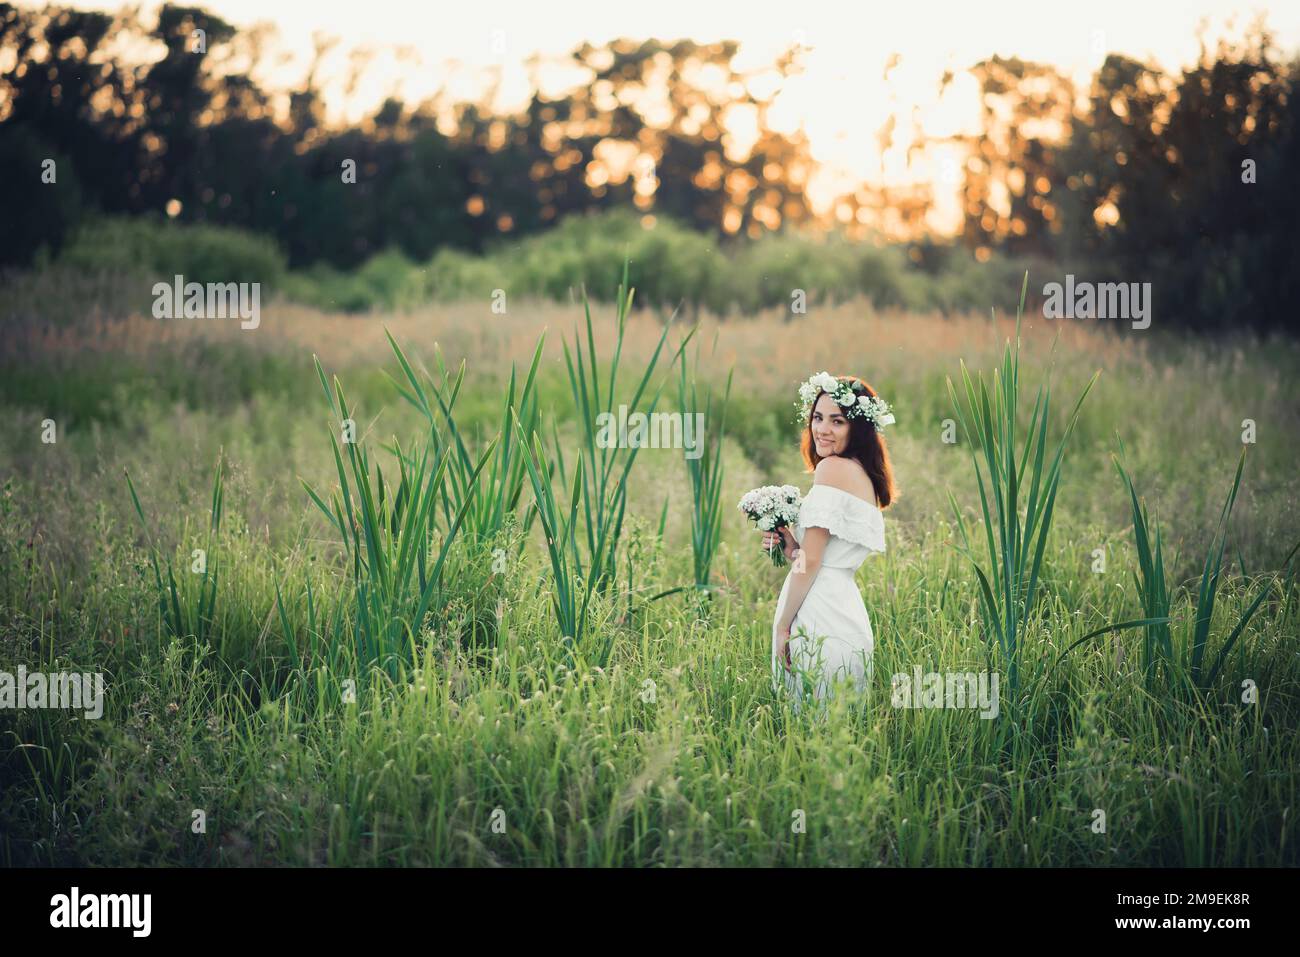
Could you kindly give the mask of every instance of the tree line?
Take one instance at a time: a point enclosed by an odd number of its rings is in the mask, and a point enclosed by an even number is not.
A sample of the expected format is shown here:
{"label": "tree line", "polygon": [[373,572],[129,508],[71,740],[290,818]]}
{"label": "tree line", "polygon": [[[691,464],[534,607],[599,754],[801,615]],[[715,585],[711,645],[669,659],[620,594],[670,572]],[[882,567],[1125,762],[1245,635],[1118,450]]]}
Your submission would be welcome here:
{"label": "tree line", "polygon": [[[559,97],[534,93],[521,111],[503,116],[475,102],[453,104],[454,123],[439,123],[439,102],[406,103],[391,97],[356,125],[330,126],[314,70],[277,111],[277,94],[253,80],[261,39],[198,7],[164,5],[152,24],[124,14],[0,5],[0,201],[8,221],[0,236],[0,266],[29,267],[45,250],[55,254],[82,222],[99,215],[167,217],[185,223],[240,227],[274,238],[295,269],[317,264],[348,270],[389,249],[423,262],[443,248],[479,254],[545,231],[574,214],[621,208],[672,221],[727,246],[772,233],[821,226],[865,233],[857,208],[888,206],[914,233],[905,240],[911,265],[922,272],[951,255],[950,243],[924,235],[934,186],[899,195],[863,189],[844,199],[849,226],[819,219],[805,193],[813,162],[806,139],[769,130],[765,116],[781,84],[757,84],[735,64],[737,43],[646,40],[581,45],[569,55],[588,78]],[[1289,233],[1300,220],[1300,194],[1288,178],[1300,171],[1295,90],[1300,61],[1280,59],[1264,26],[1236,45],[1223,43],[1177,75],[1113,53],[1081,92],[1051,66],[998,56],[972,66],[984,105],[979,133],[956,138],[966,157],[960,172],[963,221],[956,243],[977,257],[1035,257],[1096,280],[1151,282],[1162,322],[1204,328],[1238,325],[1294,328],[1300,254]],[[739,105],[754,111],[759,137],[739,160],[724,148],[726,111]],[[801,69],[801,50],[793,48],[763,70],[785,79]],[[638,105],[641,92],[654,88],[662,104],[652,117]],[[128,61],[120,51],[150,47],[159,52],[147,62]],[[706,90],[693,79],[706,66],[722,81]]]}

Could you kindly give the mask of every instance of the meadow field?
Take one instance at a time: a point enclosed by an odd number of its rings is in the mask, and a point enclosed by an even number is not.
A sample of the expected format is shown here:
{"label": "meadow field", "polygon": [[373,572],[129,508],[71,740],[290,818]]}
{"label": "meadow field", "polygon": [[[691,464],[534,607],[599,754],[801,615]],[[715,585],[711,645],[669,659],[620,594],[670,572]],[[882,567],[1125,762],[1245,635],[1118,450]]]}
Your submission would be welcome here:
{"label": "meadow field", "polygon": [[[775,311],[724,320],[703,312],[684,352],[676,348],[694,324],[654,306],[628,316],[614,390],[605,389],[619,337],[615,306],[593,303],[590,339],[582,304],[512,299],[503,315],[487,299],[352,316],[274,301],[250,331],[231,320],[161,320],[81,308],[67,321],[7,321],[0,353],[0,659],[3,670],[104,673],[103,717],[45,708],[0,710],[0,865],[930,866],[1295,866],[1300,745],[1300,644],[1296,590],[1300,347],[1291,339],[1230,332],[1206,339],[1025,314],[1019,358],[1021,450],[1039,385],[1051,380],[1047,464],[1079,396],[1097,372],[1067,439],[1036,591],[1015,635],[1013,684],[952,508],[964,515],[972,553],[989,570],[977,475],[948,387],[963,395],[962,366],[989,382],[1017,328],[1014,313],[952,315],[878,307],[860,297],[792,317]],[[818,370],[863,376],[897,409],[886,436],[901,495],[885,514],[888,549],[857,573],[877,638],[871,693],[836,697],[827,715],[795,714],[769,682],[770,627],[780,581],[734,504],[745,490],[764,483],[810,484],[797,455],[796,385]],[[716,537],[692,523],[700,498],[681,449],[641,448],[629,470],[622,534],[589,548],[587,514],[601,524],[603,503],[578,492],[602,458],[584,453],[592,412],[571,387],[569,362],[595,354],[602,403],[632,400],[668,324],[641,403],[662,386],[657,409],[682,412],[712,391],[706,478],[716,476]],[[891,675],[996,670],[1002,675],[1000,714],[894,707]],[[548,522],[569,520],[572,549],[547,547]],[[451,416],[419,389],[447,398],[466,364]],[[1149,517],[1136,523],[1120,461]],[[341,418],[356,422],[355,442],[339,444]],[[1168,618],[1094,636],[1107,624]],[[512,422],[506,396],[529,397]],[[589,589],[595,566],[613,573]]]}

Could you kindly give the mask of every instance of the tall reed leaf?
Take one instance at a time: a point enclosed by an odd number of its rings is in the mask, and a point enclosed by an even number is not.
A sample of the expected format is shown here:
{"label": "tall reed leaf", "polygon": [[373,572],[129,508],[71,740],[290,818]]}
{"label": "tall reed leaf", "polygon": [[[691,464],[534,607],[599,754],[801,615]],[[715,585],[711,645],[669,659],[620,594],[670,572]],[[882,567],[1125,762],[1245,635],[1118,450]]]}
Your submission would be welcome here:
{"label": "tall reed leaf", "polygon": [[[996,644],[1005,667],[1013,696],[1019,686],[1021,641],[1033,608],[1046,541],[1050,531],[1065,445],[1076,424],[1081,405],[1100,373],[1094,373],[1073,407],[1066,426],[1045,469],[1051,392],[1049,384],[1039,385],[1023,448],[1019,450],[1020,356],[1020,330],[1029,273],[1025,274],[1017,315],[1015,346],[1005,345],[1001,368],[993,371],[991,388],[980,373],[974,383],[963,361],[960,365],[966,405],[960,403],[951,378],[947,379],[949,395],[967,440],[978,484],[987,556],[987,571],[972,551],[964,519],[951,492],[949,498],[963,542],[960,550],[969,558],[978,578],[986,640]],[[1027,497],[1024,493],[1026,466],[1032,461]]]}
{"label": "tall reed leaf", "polygon": [[[342,451],[332,430],[329,437],[340,486],[327,503],[308,483],[302,483],[312,499],[339,533],[350,564],[356,604],[355,639],[361,663],[381,662],[392,671],[400,654],[410,652],[440,586],[443,567],[449,551],[476,497],[479,475],[489,461],[497,440],[488,443],[475,466],[467,472],[467,491],[448,527],[439,529],[436,518],[437,504],[445,489],[453,452],[433,427],[418,451],[407,452],[394,442],[400,478],[397,489],[391,493],[378,463],[373,461],[354,423]],[[340,380],[329,382],[318,359],[315,366],[335,423],[353,423]]]}
{"label": "tall reed leaf", "polygon": [[[617,385],[627,322],[635,292],[628,284],[629,262],[625,260],[622,281],[618,289],[615,346],[603,391],[590,306],[584,287],[585,343],[575,331],[573,348],[564,342],[564,357],[580,430],[579,443],[588,465],[577,472],[581,480],[572,486],[581,496],[571,500],[572,510],[581,519],[582,537],[578,539],[576,526],[567,530],[585,545],[585,564],[576,549],[573,554],[576,574],[589,576],[596,590],[604,594],[615,580],[617,552],[625,514],[628,477],[639,450],[618,437],[614,442],[603,439],[601,421],[618,421]],[[639,411],[649,415],[657,405],[663,382],[642,408],[642,401],[661,354],[672,322],[670,317],[649,360],[645,365],[626,405],[629,416]],[[562,449],[557,437],[555,451],[562,482],[567,472]],[[678,357],[695,332],[693,328],[678,347]]]}
{"label": "tall reed leaf", "polygon": [[[1240,485],[1246,457],[1246,446],[1242,447],[1233,484],[1221,512],[1219,522],[1204,561],[1189,652],[1189,672],[1192,683],[1198,687],[1202,687],[1204,656],[1218,591],[1229,520]],[[1258,599],[1220,653],[1219,660],[1213,671],[1217,673],[1224,656],[1231,648],[1247,620],[1258,606]]]}
{"label": "tall reed leaf", "polygon": [[[501,422],[497,442],[486,472],[479,474],[455,417],[454,407],[464,380],[464,361],[453,381],[436,346],[435,355],[439,372],[438,380],[426,371],[419,376],[393,336],[385,331],[399,364],[405,384],[389,377],[399,393],[427,419],[430,440],[448,459],[448,483],[440,497],[445,526],[450,524],[466,502],[470,502],[464,518],[465,533],[479,540],[490,540],[501,531],[507,519],[519,506],[526,476],[523,458],[512,425],[512,417],[518,417],[526,435],[532,435],[538,422],[537,377],[546,335],[539,337],[525,379],[520,386],[513,363],[501,408]],[[448,430],[448,448],[442,449],[442,437],[437,425],[440,419]],[[534,509],[530,505],[521,523],[525,531],[531,524]]]}
{"label": "tall reed leaf", "polygon": [[[567,510],[555,493],[555,476],[547,470],[545,452],[538,436],[534,434],[530,443],[521,425],[516,423],[517,433],[546,540],[547,555],[552,571],[552,603],[565,647],[565,664],[572,668],[576,662],[576,649],[591,652],[586,646],[592,599],[599,589],[596,575],[583,571],[576,531],[586,472],[584,457],[580,451],[574,468],[572,485],[567,494]],[[598,537],[592,548],[590,568],[606,567],[607,556],[613,549],[612,526],[607,524],[600,527]],[[589,659],[602,667],[608,666],[613,640],[612,632]]]}
{"label": "tall reed leaf", "polygon": [[[1245,448],[1241,453],[1233,483],[1221,512],[1219,522],[1207,552],[1197,593],[1195,616],[1184,638],[1170,627],[1173,598],[1166,572],[1160,527],[1148,514],[1145,503],[1139,499],[1134,483],[1120,461],[1125,449],[1120,441],[1120,456],[1112,455],[1112,460],[1128,491],[1139,567],[1133,578],[1146,618],[1142,657],[1144,683],[1148,690],[1156,690],[1162,679],[1169,692],[1208,691],[1249,622],[1272,590],[1273,580],[1269,580],[1238,620],[1222,644],[1213,664],[1207,671],[1204,666],[1211,624],[1219,590],[1228,524],[1240,485],[1245,462]],[[1090,634],[1075,642],[1071,649],[1094,635]]]}
{"label": "tall reed leaf", "polygon": [[1165,618],[1164,623],[1147,626],[1144,631],[1142,654],[1144,682],[1148,689],[1153,689],[1163,660],[1165,669],[1177,667],[1169,621],[1171,597],[1166,578],[1160,527],[1149,519],[1145,502],[1140,501],[1131,478],[1123,467],[1119,457],[1112,455],[1112,461],[1128,491],[1139,569],[1133,573],[1134,581],[1145,615],[1150,618]]}
{"label": "tall reed leaf", "polygon": [[723,473],[722,455],[725,430],[726,405],[729,399],[734,371],[729,373],[722,401],[722,412],[715,430],[713,427],[713,387],[709,385],[703,408],[700,408],[697,379],[699,350],[697,345],[695,371],[691,373],[688,388],[688,356],[683,352],[679,368],[678,396],[683,419],[702,411],[705,431],[696,437],[701,451],[698,458],[684,457],[692,488],[692,543],[696,589],[707,592],[709,587],[711,566],[720,539],[722,514],[720,496]]}

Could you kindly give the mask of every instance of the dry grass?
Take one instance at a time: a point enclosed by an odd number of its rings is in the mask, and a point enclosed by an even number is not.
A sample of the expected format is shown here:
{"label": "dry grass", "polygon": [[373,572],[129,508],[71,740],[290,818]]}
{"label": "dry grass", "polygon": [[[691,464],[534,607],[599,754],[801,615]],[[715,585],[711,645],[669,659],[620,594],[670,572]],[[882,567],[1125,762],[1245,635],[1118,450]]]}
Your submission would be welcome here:
{"label": "dry grass", "polygon": [[[1236,522],[1242,550],[1272,556],[1284,555],[1297,529],[1296,476],[1288,438],[1300,429],[1300,407],[1291,384],[1300,365],[1296,343],[1231,336],[1215,343],[1152,332],[1121,334],[1113,325],[1092,321],[1050,321],[1030,316],[1022,324],[1024,365],[1037,370],[1050,363],[1058,395],[1075,394],[1097,368],[1103,375],[1086,404],[1063,491],[1082,525],[1122,525],[1126,507],[1108,464],[1117,431],[1129,447],[1134,474],[1158,510],[1179,511],[1177,526],[1192,544],[1208,538],[1246,417],[1255,420],[1260,436],[1249,462]],[[864,376],[899,409],[899,423],[887,437],[902,493],[890,516],[905,539],[945,511],[946,493],[968,494],[959,449],[941,442],[944,420],[952,416],[944,381],[964,362],[974,370],[991,369],[1015,326],[1013,317],[973,314],[961,317],[878,311],[864,300],[820,308],[792,321],[775,312],[740,320],[701,319],[702,369],[720,376],[736,367],[736,399],[770,410],[788,401],[792,417],[795,384],[818,369]],[[544,365],[563,382],[562,340],[573,336],[581,305],[515,299],[506,315],[493,314],[487,302],[434,305],[405,313],[355,317],[278,302],[265,305],[259,329],[243,331],[236,320],[156,320],[137,312],[116,320],[99,308],[78,323],[64,324],[11,316],[0,349],[4,363],[44,365],[70,376],[87,357],[135,357],[147,367],[178,361],[199,374],[208,344],[245,347],[306,365],[312,353],[345,377],[393,365],[383,330],[388,328],[413,358],[429,359],[436,343],[450,364],[467,360],[470,385],[493,391],[512,363],[526,364],[541,332],[548,331]],[[278,475],[288,475],[284,496],[291,499],[295,475],[309,472],[310,438],[322,426],[319,408],[294,408],[291,422],[280,407],[253,402],[209,417],[202,407],[145,423],[151,442],[182,449],[201,475],[221,442],[247,443],[254,480],[279,491]],[[802,481],[795,455],[751,446],[728,451],[728,488],[763,480]],[[636,510],[657,516],[665,495],[681,500],[674,469],[648,467],[633,477]],[[644,309],[630,319],[623,351],[630,366],[649,357],[667,316]],[[9,418],[14,444],[0,462],[25,473],[22,434],[31,433],[41,411],[19,406]],[[597,350],[608,357],[614,338],[612,307],[596,306]],[[362,407],[367,421],[387,434],[399,409]],[[258,442],[269,412],[284,443],[278,451]],[[107,478],[121,452],[109,448],[95,469]],[[146,397],[149,391],[127,381],[128,392]],[[794,451],[795,429],[789,421],[789,450]]]}

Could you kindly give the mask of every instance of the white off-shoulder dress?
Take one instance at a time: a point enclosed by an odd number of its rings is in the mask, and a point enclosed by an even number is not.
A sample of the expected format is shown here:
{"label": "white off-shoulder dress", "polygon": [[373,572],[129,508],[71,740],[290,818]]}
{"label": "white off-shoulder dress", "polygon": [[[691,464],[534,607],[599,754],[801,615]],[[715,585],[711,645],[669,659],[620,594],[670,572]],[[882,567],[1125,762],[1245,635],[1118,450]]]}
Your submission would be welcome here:
{"label": "white off-shoulder dress", "polygon": [[870,678],[874,638],[870,619],[855,579],[855,572],[870,554],[885,552],[884,519],[879,507],[834,486],[814,485],[803,499],[797,525],[790,530],[801,546],[808,527],[824,527],[831,533],[817,574],[792,623],[790,649],[794,675],[787,671],[780,659],[777,630],[790,589],[792,570],[785,580],[777,605],[772,632],[772,663],[774,688],[783,687],[790,693],[795,711],[809,697],[823,705],[836,681],[848,680],[861,690]]}

